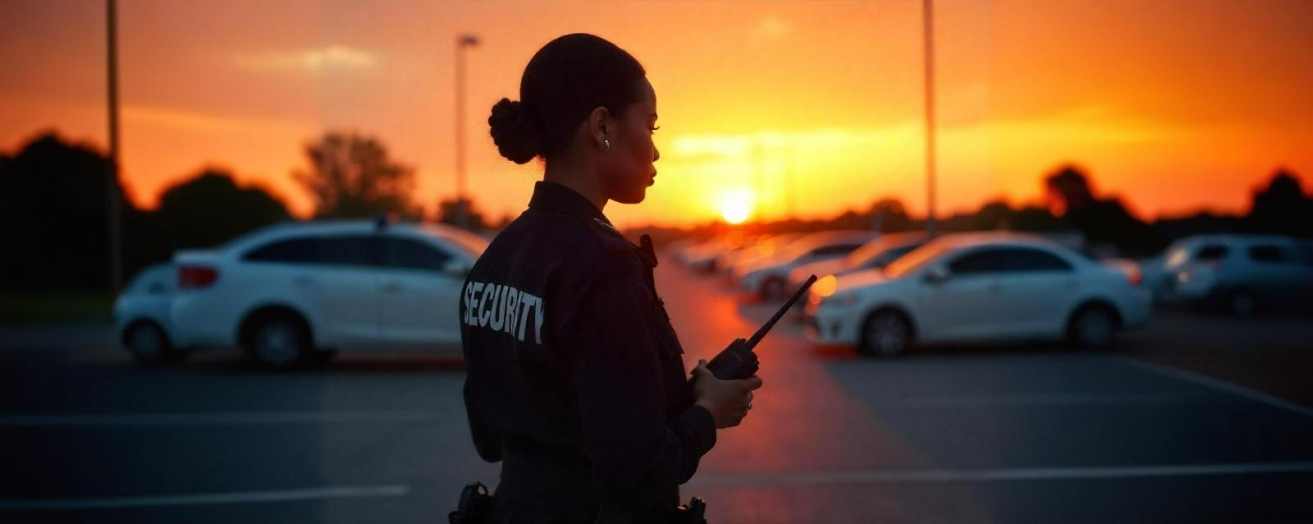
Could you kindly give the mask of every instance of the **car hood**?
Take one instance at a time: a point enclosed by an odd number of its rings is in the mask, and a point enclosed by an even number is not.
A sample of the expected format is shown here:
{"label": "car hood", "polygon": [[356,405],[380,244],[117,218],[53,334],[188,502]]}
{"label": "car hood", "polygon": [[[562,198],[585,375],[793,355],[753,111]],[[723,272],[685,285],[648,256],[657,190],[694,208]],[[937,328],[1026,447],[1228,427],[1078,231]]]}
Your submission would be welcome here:
{"label": "car hood", "polygon": [[885,276],[881,270],[877,269],[867,269],[839,276],[835,294],[856,289],[867,288],[892,281]]}

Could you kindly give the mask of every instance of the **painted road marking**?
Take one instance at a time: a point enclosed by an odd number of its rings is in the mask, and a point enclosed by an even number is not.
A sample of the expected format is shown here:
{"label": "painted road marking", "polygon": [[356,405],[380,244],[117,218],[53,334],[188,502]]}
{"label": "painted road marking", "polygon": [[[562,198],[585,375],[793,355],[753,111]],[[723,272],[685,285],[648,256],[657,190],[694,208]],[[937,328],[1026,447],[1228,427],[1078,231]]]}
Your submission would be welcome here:
{"label": "painted road marking", "polygon": [[177,495],[76,499],[22,500],[0,499],[0,510],[58,510],[103,509],[173,506],[281,502],[346,498],[399,497],[408,495],[411,489],[406,485],[381,485],[377,486],[343,486],[273,491],[257,491]]}
{"label": "painted road marking", "polygon": [[1123,362],[1129,365],[1182,380],[1194,383],[1242,397],[1302,415],[1313,417],[1313,409],[1308,408],[1280,398],[1238,385],[1193,372],[1180,369],[1157,365],[1133,359],[1129,357],[1117,357]]}
{"label": "painted road marking", "polygon": [[249,425],[295,423],[373,423],[396,422],[433,422],[442,419],[435,414],[419,412],[395,412],[391,413],[361,412],[235,412],[231,413],[200,413],[110,414],[13,415],[0,416],[0,427],[99,426],[172,426],[205,425]]}
{"label": "painted road marking", "polygon": [[1241,475],[1280,473],[1313,473],[1313,462],[1272,462],[1192,465],[1157,465],[1143,466],[1016,468],[990,469],[872,470],[844,471],[810,473],[706,474],[696,476],[686,485],[712,487],[771,486],[875,483],[923,483],[1109,479],[1200,476]]}

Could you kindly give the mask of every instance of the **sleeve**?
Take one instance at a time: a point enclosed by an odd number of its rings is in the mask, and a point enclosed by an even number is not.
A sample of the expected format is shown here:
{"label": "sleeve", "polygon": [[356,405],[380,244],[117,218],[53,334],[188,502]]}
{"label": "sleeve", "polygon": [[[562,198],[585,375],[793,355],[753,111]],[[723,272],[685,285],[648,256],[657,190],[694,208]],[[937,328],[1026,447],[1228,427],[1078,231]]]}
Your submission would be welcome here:
{"label": "sleeve", "polygon": [[482,459],[488,462],[497,462],[502,460],[502,439],[480,407],[480,403],[472,395],[472,375],[468,375],[464,385],[463,394],[471,435],[477,452]]}
{"label": "sleeve", "polygon": [[635,260],[635,264],[613,263],[601,269],[580,297],[578,310],[567,330],[570,343],[575,349],[572,365],[572,380],[580,412],[586,452],[593,465],[595,487],[602,501],[627,507],[645,485],[680,485],[692,477],[702,456],[715,445],[716,433],[712,416],[703,407],[693,406],[672,418],[666,411],[666,401],[650,296]]}

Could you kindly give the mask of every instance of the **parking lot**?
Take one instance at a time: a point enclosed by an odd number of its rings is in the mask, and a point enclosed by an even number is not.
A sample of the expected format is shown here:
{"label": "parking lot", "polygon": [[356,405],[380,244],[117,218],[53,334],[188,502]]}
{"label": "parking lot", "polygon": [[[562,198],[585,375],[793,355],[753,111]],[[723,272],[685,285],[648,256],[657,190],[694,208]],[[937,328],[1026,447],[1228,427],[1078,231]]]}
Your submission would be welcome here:
{"label": "parking lot", "polygon": [[[1230,318],[1169,309],[1157,312],[1145,329],[1125,335],[1113,351],[1083,352],[1052,344],[1017,347],[938,347],[891,360],[857,357],[849,348],[815,347],[803,339],[798,325],[782,323],[759,348],[765,388],[758,392],[752,413],[742,426],[724,432],[682,495],[707,499],[711,522],[1179,522],[1310,521],[1313,515],[1304,495],[1313,481],[1313,400],[1309,388],[1313,332],[1307,317]],[[1,354],[0,438],[9,454],[10,473],[0,485],[0,520],[12,522],[431,522],[444,520],[462,484],[476,479],[495,486],[498,467],[478,461],[468,437],[460,391],[464,375],[458,360],[443,355],[346,355],[324,368],[281,374],[251,370],[230,351],[198,355],[180,367],[140,368],[116,346],[108,326],[7,330]],[[713,280],[667,263],[657,268],[660,287],[691,364],[755,329],[775,305],[747,302]]]}

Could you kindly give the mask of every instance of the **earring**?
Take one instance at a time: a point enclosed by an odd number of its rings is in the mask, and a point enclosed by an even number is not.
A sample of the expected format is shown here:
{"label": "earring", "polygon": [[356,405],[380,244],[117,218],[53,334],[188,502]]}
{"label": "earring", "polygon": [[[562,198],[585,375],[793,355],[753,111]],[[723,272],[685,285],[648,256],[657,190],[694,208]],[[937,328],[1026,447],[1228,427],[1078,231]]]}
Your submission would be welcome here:
{"label": "earring", "polygon": [[608,138],[604,136],[602,138],[602,143],[603,147],[601,148],[605,151],[609,151],[611,147],[611,143],[610,143]]}

